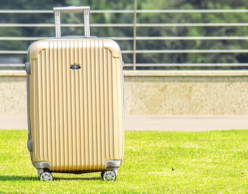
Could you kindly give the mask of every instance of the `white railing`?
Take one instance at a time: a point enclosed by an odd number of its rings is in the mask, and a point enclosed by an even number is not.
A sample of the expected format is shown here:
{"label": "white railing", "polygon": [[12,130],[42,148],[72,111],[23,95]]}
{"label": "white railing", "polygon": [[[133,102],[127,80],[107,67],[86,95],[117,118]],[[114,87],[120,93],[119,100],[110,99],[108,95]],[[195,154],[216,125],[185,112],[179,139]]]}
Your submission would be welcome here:
{"label": "white railing", "polygon": [[[149,23],[143,24],[136,23],[136,14],[139,13],[248,13],[248,10],[136,10],[136,0],[135,3],[135,10],[91,10],[91,14],[104,13],[130,13],[134,14],[134,22],[131,24],[91,24],[90,27],[133,27],[133,37],[107,37],[116,40],[133,40],[133,50],[122,50],[122,54],[133,54],[133,64],[125,64],[125,66],[133,67],[133,70],[136,70],[136,67],[163,66],[248,66],[248,63],[225,63],[221,64],[217,63],[183,63],[177,64],[173,63],[160,63],[156,64],[152,63],[136,63],[136,54],[139,53],[248,53],[248,49],[226,50],[136,50],[136,41],[139,40],[248,40],[248,37],[244,36],[241,37],[235,36],[203,37],[136,37],[136,28],[139,27],[192,27],[199,26],[203,27],[224,26],[248,26],[248,23],[182,23]],[[39,13],[47,14],[51,14],[54,12],[51,10],[0,10],[0,14],[7,13],[19,13],[23,14],[32,13],[41,14]],[[55,24],[0,24],[0,27],[55,27]],[[22,41],[46,39],[50,37],[0,37],[0,40]],[[27,54],[27,50],[0,50],[0,54]],[[0,67],[24,67],[24,64],[0,64]],[[83,27],[83,24],[61,24],[62,27]]]}

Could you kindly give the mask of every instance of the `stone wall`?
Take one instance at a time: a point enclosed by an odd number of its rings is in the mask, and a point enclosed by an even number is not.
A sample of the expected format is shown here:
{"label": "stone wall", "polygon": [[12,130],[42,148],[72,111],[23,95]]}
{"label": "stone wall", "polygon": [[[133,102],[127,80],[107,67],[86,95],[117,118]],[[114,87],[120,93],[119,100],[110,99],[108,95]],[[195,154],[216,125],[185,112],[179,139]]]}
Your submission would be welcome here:
{"label": "stone wall", "polygon": [[0,116],[23,116],[27,115],[27,107],[26,88],[26,76],[21,75],[4,75],[1,71],[0,74]]}
{"label": "stone wall", "polygon": [[125,72],[125,89],[126,111],[126,115],[248,115],[248,72],[237,72],[223,71],[219,72],[215,71],[208,72],[196,71],[190,71],[180,72],[173,71],[169,72]]}
{"label": "stone wall", "polygon": [[[124,81],[126,115],[248,115],[248,71],[160,71],[124,71]],[[14,72],[0,71],[0,116],[26,116],[26,81],[25,72]]]}

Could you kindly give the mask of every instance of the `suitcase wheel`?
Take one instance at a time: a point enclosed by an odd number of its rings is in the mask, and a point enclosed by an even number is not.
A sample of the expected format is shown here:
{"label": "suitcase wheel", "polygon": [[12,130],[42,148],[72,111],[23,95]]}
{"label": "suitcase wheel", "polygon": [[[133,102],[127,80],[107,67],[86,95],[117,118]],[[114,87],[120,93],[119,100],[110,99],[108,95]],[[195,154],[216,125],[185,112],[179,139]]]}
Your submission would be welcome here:
{"label": "suitcase wheel", "polygon": [[43,183],[43,181],[52,181],[53,179],[53,177],[51,173],[49,172],[44,172],[40,175],[40,179]]}
{"label": "suitcase wheel", "polygon": [[115,172],[113,171],[103,171],[101,174],[103,181],[109,181],[114,182],[115,181],[117,177]]}

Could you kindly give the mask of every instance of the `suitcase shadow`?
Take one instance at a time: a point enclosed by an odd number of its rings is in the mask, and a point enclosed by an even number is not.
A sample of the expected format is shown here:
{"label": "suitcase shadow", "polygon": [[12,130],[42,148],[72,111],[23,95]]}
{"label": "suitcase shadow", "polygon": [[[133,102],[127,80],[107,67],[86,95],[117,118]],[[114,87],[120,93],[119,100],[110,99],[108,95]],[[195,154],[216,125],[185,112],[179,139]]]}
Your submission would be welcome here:
{"label": "suitcase shadow", "polygon": [[[38,177],[39,176],[19,176],[13,175],[15,176],[11,175],[0,175],[0,182],[3,181],[40,181]],[[60,177],[54,177],[53,181],[68,180],[80,180],[84,181],[97,180],[101,180],[101,177],[79,177],[81,178],[77,177],[73,178],[72,176],[72,178]]]}
{"label": "suitcase shadow", "polygon": [[0,175],[0,182],[3,181],[21,181],[34,180],[38,179],[38,175],[37,177],[33,176],[17,176],[13,175],[15,176],[11,175]]}
{"label": "suitcase shadow", "polygon": [[82,177],[78,178],[74,177],[76,178],[66,178],[62,177],[64,178],[60,177],[62,178],[56,177],[54,177],[53,181],[62,180],[81,180],[85,181],[94,180],[100,180],[103,178],[99,177],[87,177],[89,178],[86,177]]}

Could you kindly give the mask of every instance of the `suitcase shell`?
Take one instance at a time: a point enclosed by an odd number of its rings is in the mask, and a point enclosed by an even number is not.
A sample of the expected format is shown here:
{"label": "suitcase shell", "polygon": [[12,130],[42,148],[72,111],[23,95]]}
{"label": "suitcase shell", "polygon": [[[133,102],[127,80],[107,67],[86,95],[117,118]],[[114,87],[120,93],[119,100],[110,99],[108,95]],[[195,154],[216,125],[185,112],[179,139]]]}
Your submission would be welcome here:
{"label": "suitcase shell", "polygon": [[124,109],[123,86],[123,74],[121,52],[117,43],[112,40],[106,39],[74,37],[75,38],[57,38],[37,41],[30,46],[28,54],[29,64],[26,65],[27,75],[28,115],[29,135],[28,148],[30,152],[33,165],[39,170],[43,169],[47,169],[52,172],[89,172],[109,170],[120,167],[124,156]]}

